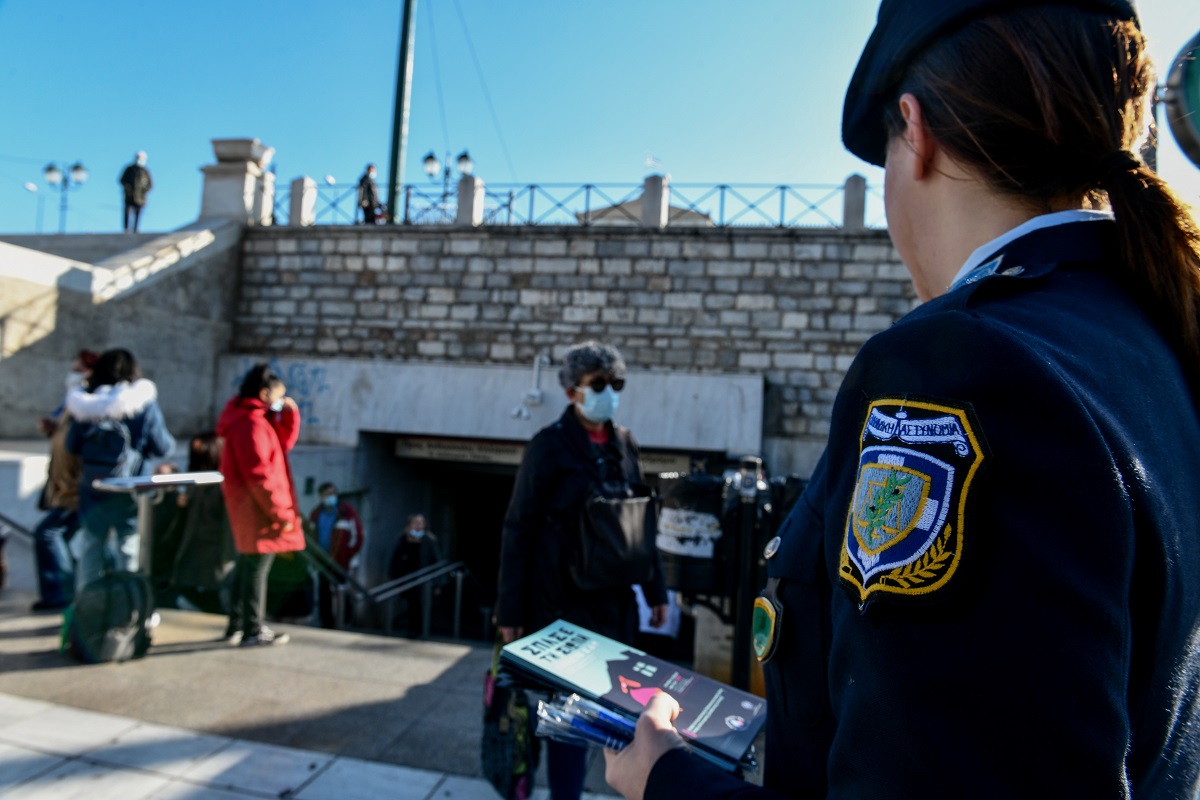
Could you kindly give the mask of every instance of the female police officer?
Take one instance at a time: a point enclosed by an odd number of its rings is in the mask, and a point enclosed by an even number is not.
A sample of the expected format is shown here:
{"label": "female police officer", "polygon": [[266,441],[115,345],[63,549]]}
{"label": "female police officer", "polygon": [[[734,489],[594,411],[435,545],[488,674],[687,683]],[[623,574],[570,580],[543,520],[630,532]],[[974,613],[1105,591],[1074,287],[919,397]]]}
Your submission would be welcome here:
{"label": "female police officer", "polygon": [[865,345],[845,378],[833,414],[827,451],[768,564],[769,582],[761,608],[770,714],[763,790],[717,773],[687,754],[670,723],[679,708],[663,697],[650,704],[631,748],[608,756],[608,780],[629,797],[712,797],[774,792],[811,797],[1195,797],[1200,786],[1200,512],[1191,460],[1200,449],[1196,399],[1200,366],[1200,232],[1163,184],[1131,153],[1154,82],[1131,0],[885,0],[846,97],[842,136],[851,152],[885,167],[888,230],[925,304]]}

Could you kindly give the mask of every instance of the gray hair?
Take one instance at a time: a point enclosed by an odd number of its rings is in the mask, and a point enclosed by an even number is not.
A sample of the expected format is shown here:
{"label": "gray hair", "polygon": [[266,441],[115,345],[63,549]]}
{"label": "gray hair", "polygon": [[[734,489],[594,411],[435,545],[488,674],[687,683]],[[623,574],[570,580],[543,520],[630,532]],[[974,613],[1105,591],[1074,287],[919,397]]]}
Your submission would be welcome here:
{"label": "gray hair", "polygon": [[558,374],[560,383],[565,388],[575,387],[586,373],[601,371],[610,373],[615,377],[623,377],[626,369],[625,363],[619,351],[615,347],[593,340],[573,345],[563,356],[563,365]]}

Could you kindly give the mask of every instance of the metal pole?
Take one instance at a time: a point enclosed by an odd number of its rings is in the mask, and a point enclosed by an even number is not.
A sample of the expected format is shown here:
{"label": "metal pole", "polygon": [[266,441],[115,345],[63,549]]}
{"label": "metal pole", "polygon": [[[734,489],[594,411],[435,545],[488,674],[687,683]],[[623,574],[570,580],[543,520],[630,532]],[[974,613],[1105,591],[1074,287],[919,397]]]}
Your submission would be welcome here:
{"label": "metal pole", "polygon": [[69,179],[64,171],[61,187],[60,185],[60,227],[59,234],[65,234],[68,199],[68,193]]}
{"label": "metal pole", "polygon": [[457,641],[460,637],[461,608],[462,598],[462,592],[463,572],[461,570],[454,572],[455,586],[454,628],[454,637]]}
{"label": "metal pole", "polygon": [[757,457],[744,457],[740,466],[740,540],[738,544],[737,581],[732,610],[734,625],[731,682],[734,687],[745,690],[749,690],[752,616],[752,605],[755,594],[755,550],[758,510],[758,483],[762,462]]}
{"label": "metal pole", "polygon": [[421,634],[422,638],[428,638],[430,631],[431,608],[432,602],[432,588],[428,581],[427,581],[420,586],[422,607],[421,628]]}
{"label": "metal pole", "polygon": [[396,207],[399,189],[403,182],[403,167],[405,151],[407,141],[415,33],[414,23],[417,0],[405,0],[402,16],[391,147],[389,166],[389,182],[387,200],[387,220],[391,225],[396,223]]}
{"label": "metal pole", "polygon": [[154,518],[153,506],[162,500],[162,492],[158,490],[138,492],[135,496],[137,503],[137,526],[139,551],[138,556],[138,568],[145,576],[150,576],[153,556],[154,538],[153,522]]}

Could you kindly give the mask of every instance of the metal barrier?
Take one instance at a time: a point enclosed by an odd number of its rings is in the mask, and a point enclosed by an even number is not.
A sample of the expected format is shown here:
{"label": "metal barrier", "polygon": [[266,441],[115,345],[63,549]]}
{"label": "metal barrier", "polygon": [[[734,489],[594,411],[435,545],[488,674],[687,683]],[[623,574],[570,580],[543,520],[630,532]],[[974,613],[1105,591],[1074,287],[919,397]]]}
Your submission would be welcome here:
{"label": "metal barrier", "polygon": [[403,593],[419,588],[422,593],[422,635],[427,637],[429,633],[432,601],[432,582],[448,575],[454,577],[455,589],[453,627],[453,638],[458,639],[461,631],[461,619],[463,579],[467,573],[464,562],[459,561],[453,562],[444,560],[373,588],[370,592],[371,603],[385,605],[384,633],[391,634],[394,615],[395,599]]}
{"label": "metal barrier", "polygon": [[139,536],[139,568],[146,576],[151,573],[152,554],[154,545],[153,528],[153,506],[162,501],[164,489],[200,485],[218,484],[224,482],[221,473],[214,471],[97,479],[91,484],[94,489],[106,492],[133,495],[137,502],[137,529]]}
{"label": "metal barrier", "polygon": [[[667,227],[718,227],[839,228],[842,224],[845,185],[819,184],[737,184],[671,183]],[[550,225],[605,226],[612,225],[633,226],[641,225],[640,201],[643,183],[537,183],[511,184],[499,183],[486,185],[483,215],[483,225],[531,226]],[[410,225],[454,225],[457,220],[457,195],[434,186],[406,183],[399,194],[405,204],[397,218]],[[359,223],[356,184],[317,184],[316,225]],[[870,186],[868,192],[868,227],[884,227],[881,188]],[[276,225],[288,225],[290,188],[277,187],[273,216]]]}
{"label": "metal barrier", "polygon": [[[432,582],[448,575],[454,577],[455,589],[453,635],[456,640],[460,636],[463,580],[467,573],[464,562],[441,561],[410,574],[372,588],[367,588],[331,557],[314,537],[311,524],[302,519],[307,547],[301,554],[313,569],[329,580],[336,593],[336,628],[345,628],[346,594],[352,593],[371,605],[386,604],[385,632],[391,634],[395,597],[417,588],[424,592],[422,634],[429,636]],[[153,548],[153,506],[162,500],[164,490],[188,486],[221,483],[224,478],[218,471],[98,479],[91,485],[101,491],[134,495],[138,506],[137,526],[140,544],[139,569],[149,575]],[[0,528],[13,530],[32,539],[32,533],[11,519],[0,514]]]}
{"label": "metal barrier", "polygon": [[1,513],[0,514],[0,539],[6,538],[11,532],[22,536],[30,541],[34,539],[34,533],[21,524]]}

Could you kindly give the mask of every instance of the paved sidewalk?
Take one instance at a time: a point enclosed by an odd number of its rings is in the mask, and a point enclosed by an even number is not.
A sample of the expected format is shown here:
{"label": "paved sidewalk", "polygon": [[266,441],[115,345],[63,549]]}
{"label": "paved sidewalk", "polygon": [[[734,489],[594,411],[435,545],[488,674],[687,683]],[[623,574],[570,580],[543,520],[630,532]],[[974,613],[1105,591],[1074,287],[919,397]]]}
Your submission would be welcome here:
{"label": "paved sidewalk", "polygon": [[[238,798],[293,798],[297,800],[435,800],[496,800],[496,792],[482,779],[209,735],[109,714],[74,709],[0,693],[0,796],[14,800],[68,799],[91,800],[234,800]],[[539,788],[533,798],[543,800],[548,796],[545,788]]]}
{"label": "paved sidewalk", "polygon": [[[277,625],[293,638],[286,647],[233,649],[220,641],[225,617],[165,609],[148,657],[123,664],[82,665],[57,651],[61,616],[31,613],[32,576],[17,574],[9,588],[0,592],[0,798],[162,799],[215,800],[244,797],[281,798],[496,800],[497,795],[479,774],[483,676],[492,659],[490,647]],[[592,793],[611,793],[603,779],[603,756],[594,752],[585,788]],[[10,563],[33,562],[19,538],[8,543]],[[538,785],[544,786],[544,762]]]}

